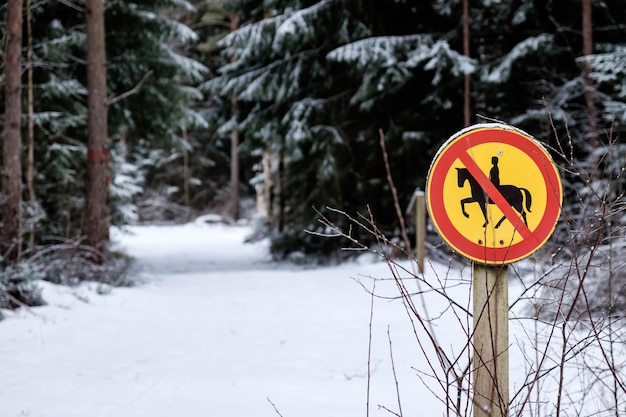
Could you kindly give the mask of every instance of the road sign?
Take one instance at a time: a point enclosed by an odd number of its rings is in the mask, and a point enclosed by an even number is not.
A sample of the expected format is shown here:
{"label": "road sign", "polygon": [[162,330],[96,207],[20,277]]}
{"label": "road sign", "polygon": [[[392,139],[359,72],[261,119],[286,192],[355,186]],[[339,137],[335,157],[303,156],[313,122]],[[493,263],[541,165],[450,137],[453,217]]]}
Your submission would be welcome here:
{"label": "road sign", "polygon": [[432,220],[441,237],[457,252],[475,261],[488,264],[508,264],[527,257],[544,244],[553,232],[560,214],[562,199],[562,188],[557,168],[547,151],[534,139],[520,130],[503,124],[478,124],[463,130],[453,136],[440,148],[431,165],[427,180],[427,205]]}

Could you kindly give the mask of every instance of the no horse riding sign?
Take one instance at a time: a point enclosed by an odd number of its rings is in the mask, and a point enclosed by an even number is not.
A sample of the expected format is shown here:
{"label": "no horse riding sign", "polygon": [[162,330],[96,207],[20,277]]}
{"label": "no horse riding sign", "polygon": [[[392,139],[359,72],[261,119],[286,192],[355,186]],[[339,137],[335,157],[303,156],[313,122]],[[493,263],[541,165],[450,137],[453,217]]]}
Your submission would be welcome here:
{"label": "no horse riding sign", "polygon": [[515,128],[501,124],[478,124],[463,130],[453,136],[440,148],[433,161],[428,175],[426,193],[429,212],[434,225],[444,240],[459,253],[477,262],[488,264],[508,264],[527,257],[543,245],[553,232],[560,214],[562,201],[562,188],[557,168],[547,151],[536,141],[527,134]]}

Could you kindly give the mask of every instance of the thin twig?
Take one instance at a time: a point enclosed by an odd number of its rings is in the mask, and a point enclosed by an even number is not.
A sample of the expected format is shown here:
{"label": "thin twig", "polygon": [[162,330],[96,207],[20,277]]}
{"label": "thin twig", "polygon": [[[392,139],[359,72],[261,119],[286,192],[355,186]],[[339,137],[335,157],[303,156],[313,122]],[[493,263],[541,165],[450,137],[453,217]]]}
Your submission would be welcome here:
{"label": "thin twig", "polygon": [[392,371],[394,379],[397,399],[398,405],[398,411],[400,416],[404,415],[402,411],[401,399],[398,380],[397,376],[396,371],[393,353],[392,342],[390,334],[390,326],[388,325],[387,329],[387,333],[389,345],[389,351],[391,363]]}
{"label": "thin twig", "polygon": [[139,92],[143,85],[151,74],[153,73],[153,70],[149,70],[135,86],[131,89],[117,96],[107,99],[107,105],[111,105],[116,103],[126,98]]}
{"label": "thin twig", "polygon": [[269,398],[270,397],[267,397],[267,401],[271,404],[275,411],[278,416],[283,417],[281,413],[279,411],[276,406]]}
{"label": "thin twig", "polygon": [[371,364],[372,342],[372,329],[374,306],[374,297],[375,293],[376,281],[374,281],[371,296],[370,310],[369,325],[368,346],[367,369],[367,374],[366,413],[366,417],[369,417],[370,407],[371,383]]}
{"label": "thin twig", "polygon": [[411,258],[413,254],[410,241],[407,234],[404,218],[400,207],[397,190],[393,181],[388,155],[385,143],[385,137],[382,129],[379,129],[380,143],[382,152],[387,176],[387,180],[391,190],[397,217],[400,224],[402,237],[405,244],[407,255]]}

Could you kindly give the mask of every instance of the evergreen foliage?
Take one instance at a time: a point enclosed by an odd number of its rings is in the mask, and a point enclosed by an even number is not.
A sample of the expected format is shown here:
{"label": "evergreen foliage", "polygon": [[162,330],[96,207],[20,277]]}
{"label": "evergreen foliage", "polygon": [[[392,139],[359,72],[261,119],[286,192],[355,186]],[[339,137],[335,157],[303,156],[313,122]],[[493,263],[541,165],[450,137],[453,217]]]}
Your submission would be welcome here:
{"label": "evergreen foliage", "polygon": [[555,146],[551,117],[561,138],[569,127],[577,159],[591,155],[585,146],[587,115],[583,97],[584,85],[580,62],[588,62],[598,89],[597,101],[604,124],[619,133],[624,115],[623,43],[625,28],[617,22],[624,11],[616,1],[596,2],[594,12],[598,55],[582,58],[581,10],[562,1],[539,3],[527,0],[472,1],[470,12],[470,57],[462,56],[462,9],[459,1],[441,0],[436,2],[364,1],[294,1],[266,2],[224,1],[245,23],[221,42],[225,59],[218,76],[206,83],[208,90],[225,98],[236,95],[242,109],[236,121],[224,126],[224,133],[235,126],[245,132],[244,150],[259,157],[264,149],[270,149],[278,160],[274,173],[277,212],[285,218],[274,224],[274,246],[282,250],[319,249],[301,230],[316,230],[314,207],[332,206],[350,213],[367,213],[367,205],[382,228],[393,229],[395,218],[378,143],[378,128],[385,133],[400,201],[407,202],[415,186],[421,186],[430,161],[439,144],[462,127],[462,84],[464,75],[471,74],[473,113],[512,123]]}
{"label": "evergreen foliage", "polygon": [[[335,249],[333,245],[317,242],[303,233],[304,229],[319,230],[315,208],[323,211],[326,206],[336,207],[351,213],[372,211],[381,227],[393,227],[394,216],[379,144],[379,128],[384,130],[391,144],[394,176],[401,177],[400,194],[407,201],[415,186],[411,181],[425,176],[414,168],[420,165],[427,166],[427,154],[420,147],[432,148],[433,142],[429,128],[442,129],[441,119],[453,112],[450,99],[441,99],[445,91],[452,91],[465,73],[473,71],[473,63],[453,50],[445,39],[436,39],[429,34],[410,35],[409,26],[419,20],[417,7],[392,2],[369,4],[328,0],[308,4],[299,8],[299,2],[282,2],[284,9],[268,7],[264,20],[249,22],[223,40],[224,54],[236,59],[220,68],[220,76],[206,83],[211,92],[225,96],[234,94],[247,106],[239,117],[238,127],[246,133],[245,150],[256,152],[262,147],[272,152],[277,160],[274,176],[277,203],[270,214],[273,218],[275,251],[280,254],[294,250],[329,252]],[[415,117],[415,103],[444,110],[439,116],[423,113],[423,117]],[[396,13],[386,19],[366,13],[382,11],[390,6]],[[414,155],[418,162],[405,157],[394,158],[403,155]],[[397,24],[399,14],[403,16],[402,25]]]}
{"label": "evergreen foliage", "polygon": [[[119,188],[130,184],[118,181],[113,183],[116,201],[130,203],[145,187],[165,193],[163,197],[184,201],[185,178],[182,174],[185,153],[192,154],[197,151],[198,144],[187,139],[190,132],[207,129],[208,125],[198,103],[204,98],[195,86],[206,76],[207,68],[193,57],[188,56],[190,48],[198,39],[198,35],[187,26],[176,19],[176,13],[192,13],[195,9],[189,2],[172,0],[156,1],[113,2],[107,10],[106,20],[114,23],[114,28],[107,36],[108,71],[109,89],[114,92],[110,109],[110,129],[115,145],[112,150],[114,170],[123,174],[135,171],[135,183],[123,190]],[[137,209],[131,206],[125,211],[138,219]],[[117,210],[116,216],[123,220],[123,210]],[[139,177],[145,181],[138,182]]]}
{"label": "evergreen foliage", "polygon": [[[188,54],[188,48],[199,38],[194,31],[176,19],[173,9],[188,14],[195,10],[191,3],[181,0],[139,1],[106,2],[106,33],[109,110],[110,162],[110,219],[102,220],[122,224],[138,219],[137,201],[147,188],[158,186],[149,182],[155,164],[150,156],[167,152],[169,160],[163,167],[166,172],[171,170],[170,165],[182,165],[181,150],[197,155],[196,159],[202,161],[201,143],[185,142],[181,132],[191,133],[209,126],[198,103],[204,98],[196,86],[206,75],[206,67]],[[25,255],[31,258],[48,246],[56,248],[59,242],[80,241],[86,182],[87,95],[85,59],[86,53],[85,18],[82,4],[43,0],[32,3],[33,52],[32,56],[35,136],[35,200],[25,201],[23,222],[25,234],[36,233]],[[24,75],[23,134],[26,139],[26,79]],[[182,177],[167,178],[167,182],[183,190]],[[5,25],[6,3],[0,6],[0,19]],[[2,282],[14,274],[6,269],[0,276]]]}
{"label": "evergreen foliage", "polygon": [[[616,172],[623,151],[620,138],[626,125],[626,11],[621,0],[605,0],[593,2],[594,55],[582,56],[581,5],[565,0],[482,0],[470,2],[470,57],[463,56],[463,12],[460,0],[417,2],[394,0],[208,0],[106,1],[107,59],[111,169],[110,202],[113,223],[181,217],[189,208],[218,210],[224,205],[228,187],[230,136],[234,128],[240,133],[241,188],[250,194],[253,187],[270,189],[267,224],[277,255],[294,251],[330,253],[340,244],[305,234],[304,229],[320,231],[316,210],[334,207],[352,215],[372,213],[379,227],[392,234],[397,230],[396,217],[379,143],[379,131],[384,133],[400,205],[407,204],[415,187],[423,187],[430,160],[443,141],[463,127],[463,78],[471,76],[472,123],[485,120],[478,115],[511,123],[557,149],[560,144],[571,157],[565,164],[589,164],[612,174],[611,187],[602,187],[602,171],[592,179],[613,198],[623,190],[623,177]],[[35,245],[80,238],[85,189],[86,130],[85,27],[81,4],[43,0],[32,3],[33,41],[36,200],[24,203],[24,233],[36,230]],[[599,120],[600,141],[589,142],[589,116],[585,100],[584,64],[590,68]],[[564,172],[569,198],[577,198],[582,180]],[[6,4],[0,5],[0,25],[4,25]],[[612,163],[602,155],[615,155]],[[239,28],[230,31],[236,18]]]}
{"label": "evergreen foliage", "polygon": [[603,109],[602,118],[604,122],[618,128],[621,132],[626,124],[626,45],[604,44],[600,44],[597,49],[602,52],[590,56],[578,58],[578,62],[586,62],[593,70],[591,75],[598,85],[603,95]]}
{"label": "evergreen foliage", "polygon": [[[184,146],[180,130],[207,129],[207,122],[196,104],[202,100],[202,95],[194,86],[206,75],[206,67],[194,59],[186,56],[186,46],[198,39],[196,33],[164,12],[175,7],[187,13],[195,9],[189,2],[174,0],[153,1],[111,2],[106,9],[108,80],[110,103],[109,131],[113,144],[110,150],[112,171],[112,220],[116,223],[131,221],[137,215],[130,202],[142,191],[152,165],[143,159],[152,149],[174,151],[179,157]],[[59,2],[42,1],[33,3],[33,50],[36,146],[36,193],[43,213],[39,213],[39,219],[49,219],[41,223],[31,222],[41,236],[49,235],[78,239],[85,186],[86,100],[84,16],[81,11]]]}
{"label": "evergreen foliage", "polygon": [[[302,7],[299,2],[278,2],[265,8],[264,18],[258,21],[258,9],[253,7],[236,10],[243,22],[242,27],[227,36],[217,45],[224,48],[225,64],[220,68],[219,75],[205,84],[205,88],[214,95],[226,98],[237,96],[240,111],[236,118],[219,130],[225,136],[234,128],[238,128],[245,138],[241,148],[250,154],[261,156],[265,150],[274,154],[275,183],[280,183],[281,192],[276,194],[277,205],[270,213],[278,236],[294,234],[301,238],[303,228],[314,225],[315,214],[310,205],[320,206],[323,199],[331,206],[350,192],[341,182],[343,175],[350,174],[353,169],[345,135],[340,133],[342,126],[336,125],[348,96],[340,88],[336,74],[331,72],[325,57],[329,51],[351,39],[361,38],[368,33],[360,22],[344,8],[343,1],[325,0]],[[245,17],[252,16],[248,22]]]}

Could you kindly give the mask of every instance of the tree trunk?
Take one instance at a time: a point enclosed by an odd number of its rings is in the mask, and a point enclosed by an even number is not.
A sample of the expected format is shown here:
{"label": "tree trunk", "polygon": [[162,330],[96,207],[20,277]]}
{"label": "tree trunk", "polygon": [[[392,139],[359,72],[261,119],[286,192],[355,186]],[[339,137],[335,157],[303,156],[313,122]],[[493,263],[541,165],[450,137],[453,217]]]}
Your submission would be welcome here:
{"label": "tree trunk", "polygon": [[184,203],[187,213],[185,220],[188,220],[188,216],[191,214],[190,191],[190,181],[191,173],[190,175],[189,156],[189,144],[188,133],[186,125],[184,118],[185,107],[182,101],[179,104],[181,110],[181,114],[183,114],[183,119],[181,123],[182,146],[183,166],[183,197]]}
{"label": "tree trunk", "polygon": [[[469,18],[469,0],[463,0],[463,43],[464,55],[469,58],[470,56],[470,41]],[[471,121],[471,74],[466,74],[464,78],[464,124],[466,127],[470,125]]]}
{"label": "tree trunk", "polygon": [[[592,69],[587,63],[583,63],[582,67],[584,82],[584,94],[588,123],[588,143],[593,148],[597,147],[598,135],[598,113],[595,101],[595,86],[590,74]],[[593,55],[593,34],[592,11],[592,0],[582,0],[582,23],[583,45],[583,56]]]}
{"label": "tree trunk", "polygon": [[276,194],[274,198],[278,205],[277,212],[276,229],[278,233],[282,233],[284,229],[285,223],[285,209],[284,184],[284,156],[282,148],[278,155],[278,170],[277,175]]}
{"label": "tree trunk", "polygon": [[[234,221],[238,220],[240,215],[239,210],[239,156],[238,152],[239,142],[239,130],[235,127],[231,132],[231,174],[230,178],[231,188],[231,214]],[[235,95],[232,99],[233,118],[236,118],[236,108],[237,100]]]}
{"label": "tree trunk", "polygon": [[[231,188],[231,214],[234,221],[238,220],[240,215],[239,206],[240,208],[239,185],[239,156],[238,152],[239,144],[239,131],[235,126],[231,132],[231,174],[230,178]],[[237,97],[234,93],[231,99],[231,116],[235,122],[236,121],[237,113]],[[230,29],[232,33],[239,28],[239,17],[233,14],[234,15],[230,15]],[[233,57],[232,62],[236,61],[237,57]]]}
{"label": "tree trunk", "polygon": [[[33,48],[32,25],[32,16],[31,9],[32,0],[27,0],[26,12],[27,14],[27,54],[26,60],[27,68],[27,122],[28,144],[28,152],[26,182],[28,195],[28,200],[34,206],[35,199],[34,180],[34,104],[33,81],[33,63],[32,56]],[[35,241],[35,225],[31,222],[29,233],[28,247],[31,251],[34,247]]]}
{"label": "tree trunk", "polygon": [[5,71],[5,100],[3,161],[2,174],[2,207],[1,250],[0,254],[9,260],[18,262],[21,256],[21,222],[22,180],[20,155],[21,151],[21,81],[22,61],[21,52],[22,48],[23,4],[22,0],[10,0],[7,5],[6,25],[7,29],[4,67]]}
{"label": "tree trunk", "polygon": [[189,145],[188,136],[186,127],[183,124],[182,130],[183,150],[182,148],[183,156],[183,179],[184,203],[186,208],[188,209],[191,207],[190,198],[190,178],[189,155],[188,147]]}
{"label": "tree trunk", "polygon": [[271,151],[271,147],[267,145],[264,151],[262,161],[264,177],[264,203],[266,219],[265,220],[265,225],[271,228],[274,220],[274,205],[273,192],[274,188],[273,171],[272,165],[273,155]]}
{"label": "tree trunk", "polygon": [[107,185],[108,154],[107,149],[107,105],[105,40],[104,19],[104,9],[102,0],[86,0],[87,51],[88,107],[88,139],[87,166],[88,184],[83,227],[86,238],[86,243],[96,250],[92,260],[97,263],[102,263],[102,256],[108,236]]}

